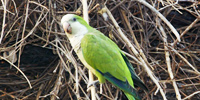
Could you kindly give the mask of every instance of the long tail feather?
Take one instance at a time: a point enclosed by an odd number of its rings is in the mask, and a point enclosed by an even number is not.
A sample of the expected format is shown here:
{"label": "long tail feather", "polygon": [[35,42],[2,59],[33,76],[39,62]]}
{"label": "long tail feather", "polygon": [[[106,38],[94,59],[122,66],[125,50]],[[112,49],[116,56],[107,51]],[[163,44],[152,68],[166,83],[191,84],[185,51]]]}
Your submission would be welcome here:
{"label": "long tail feather", "polygon": [[146,91],[148,91],[148,89],[140,79],[135,73],[135,72],[131,64],[126,57],[126,56],[121,53],[121,54],[125,61],[131,73],[131,76],[133,80],[134,84],[135,85],[140,87]]}
{"label": "long tail feather", "polygon": [[129,100],[140,100],[142,99],[138,96],[139,97],[135,97],[133,96],[128,93],[124,92],[124,93],[128,99]]}
{"label": "long tail feather", "polygon": [[99,72],[110,82],[122,90],[125,94],[129,100],[140,100],[140,98],[136,91],[128,82],[129,81],[126,81],[124,82],[112,76],[111,74],[107,73],[102,73],[101,71],[97,70]]}

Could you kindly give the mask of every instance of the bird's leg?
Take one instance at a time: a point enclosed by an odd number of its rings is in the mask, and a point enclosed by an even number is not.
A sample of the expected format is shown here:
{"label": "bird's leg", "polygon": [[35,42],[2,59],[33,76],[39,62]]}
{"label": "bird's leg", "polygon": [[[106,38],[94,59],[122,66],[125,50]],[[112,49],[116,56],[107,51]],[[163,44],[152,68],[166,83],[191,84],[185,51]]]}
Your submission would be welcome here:
{"label": "bird's leg", "polygon": [[87,91],[89,91],[91,86],[94,86],[96,89],[96,84],[99,83],[100,83],[100,93],[101,95],[103,91],[102,88],[103,84],[98,81],[100,80],[95,80],[95,81],[88,83],[87,88],[88,88]]}
{"label": "bird's leg", "polygon": [[99,80],[94,80],[96,81],[90,82],[88,83],[87,88],[92,87],[90,86],[94,86],[96,89],[96,85],[95,84],[99,83]]}

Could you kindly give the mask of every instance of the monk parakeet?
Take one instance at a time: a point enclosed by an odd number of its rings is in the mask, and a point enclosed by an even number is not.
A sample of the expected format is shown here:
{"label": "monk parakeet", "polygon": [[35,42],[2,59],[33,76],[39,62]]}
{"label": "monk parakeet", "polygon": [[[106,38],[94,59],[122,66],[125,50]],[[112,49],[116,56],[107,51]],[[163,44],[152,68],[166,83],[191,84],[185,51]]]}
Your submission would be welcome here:
{"label": "monk parakeet", "polygon": [[107,80],[123,91],[129,100],[140,100],[140,98],[137,93],[134,87],[134,85],[138,86],[142,88],[147,91],[148,89],[136,74],[131,64],[125,55],[116,44],[102,33],[89,25],[86,22],[82,17],[72,14],[68,14],[64,16],[63,16],[61,20],[61,23],[66,34],[69,39],[71,44],[73,48],[84,65],[89,65],[88,68],[89,69],[97,76],[100,83],[104,83],[106,79]]}

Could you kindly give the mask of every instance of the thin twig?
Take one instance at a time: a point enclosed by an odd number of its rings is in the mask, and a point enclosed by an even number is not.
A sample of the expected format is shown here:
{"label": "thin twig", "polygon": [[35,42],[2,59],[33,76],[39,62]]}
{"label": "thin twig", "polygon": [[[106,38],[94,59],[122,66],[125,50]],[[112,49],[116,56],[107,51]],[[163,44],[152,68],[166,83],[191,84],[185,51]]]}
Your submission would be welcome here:
{"label": "thin twig", "polygon": [[[88,11],[87,0],[81,0],[83,5],[83,17],[85,21],[89,24]],[[94,86],[92,86],[90,87],[91,91],[91,94],[92,100],[96,100],[95,94],[96,96],[96,91]],[[89,75],[89,83],[94,81],[94,78],[92,73],[91,70],[88,71]],[[90,66],[88,64],[84,66]]]}
{"label": "thin twig", "polygon": [[[180,38],[184,36],[196,23],[200,20],[200,16],[196,18],[185,30],[181,33]],[[177,44],[178,40],[176,39],[173,44],[173,46]]]}
{"label": "thin twig", "polygon": [[1,0],[4,11],[3,20],[2,25],[2,29],[0,39],[0,44],[1,44],[4,34],[5,23],[6,17],[6,13],[7,9],[6,11],[7,0],[3,0],[5,1]]}
{"label": "thin twig", "polygon": [[30,89],[32,89],[32,88],[31,84],[29,80],[26,76],[18,67],[8,60],[1,56],[0,55],[0,59],[2,59],[6,61],[17,69],[24,77],[27,81],[29,85]]}
{"label": "thin twig", "polygon": [[171,48],[173,52],[179,56],[185,63],[193,69],[196,73],[200,74],[200,73],[193,65],[189,63],[187,59],[186,59],[179,53],[177,53],[179,52],[170,46],[168,47]]}
{"label": "thin twig", "polygon": [[160,89],[160,93],[162,94],[164,100],[166,100],[166,97],[164,92],[159,83],[159,80],[157,78],[145,62],[138,52],[131,43],[128,39],[123,33],[120,28],[118,24],[111,13],[106,6],[105,6],[107,10],[106,10],[108,15],[112,21],[115,27],[119,33],[120,35],[127,44],[131,49],[132,51],[139,60],[139,62],[140,60],[142,64],[148,74],[153,81],[156,85],[158,88],[159,91]]}
{"label": "thin twig", "polygon": [[150,9],[163,20],[166,24],[171,30],[174,34],[179,42],[181,41],[179,33],[177,31],[165,17],[157,10],[151,5],[144,0],[135,0],[133,1],[137,1],[143,4]]}
{"label": "thin twig", "polygon": [[195,95],[195,94],[199,94],[200,92],[200,91],[195,91],[195,92],[184,98],[182,99],[184,100],[188,99]]}
{"label": "thin twig", "polygon": [[164,46],[165,52],[165,57],[168,70],[169,75],[172,81],[174,89],[176,94],[176,98],[179,100],[181,100],[181,96],[178,88],[176,84],[176,81],[174,80],[174,76],[172,72],[171,64],[169,51],[167,46],[168,44],[167,40],[167,36],[163,28],[160,23],[160,20],[158,19],[156,19],[156,21],[161,32],[163,37]]}

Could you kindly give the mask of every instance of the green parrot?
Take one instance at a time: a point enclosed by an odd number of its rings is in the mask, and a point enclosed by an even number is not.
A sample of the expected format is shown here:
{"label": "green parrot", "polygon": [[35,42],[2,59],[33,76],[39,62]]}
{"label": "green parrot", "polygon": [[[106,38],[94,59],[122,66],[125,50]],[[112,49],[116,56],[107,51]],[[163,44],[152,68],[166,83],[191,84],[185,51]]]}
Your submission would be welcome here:
{"label": "green parrot", "polygon": [[140,98],[135,89],[134,86],[135,85],[140,87],[147,91],[148,91],[147,87],[144,84],[136,74],[131,64],[125,55],[116,44],[102,33],[89,25],[86,22],[82,17],[72,14],[68,14],[64,16],[63,16],[61,20],[61,23],[66,34],[69,39],[72,46],[74,50],[77,54],[82,63],[87,67],[88,65],[88,69],[92,71],[93,74],[97,76],[100,83],[104,83],[106,79],[107,80],[123,91],[128,99],[131,100],[140,100]]}

